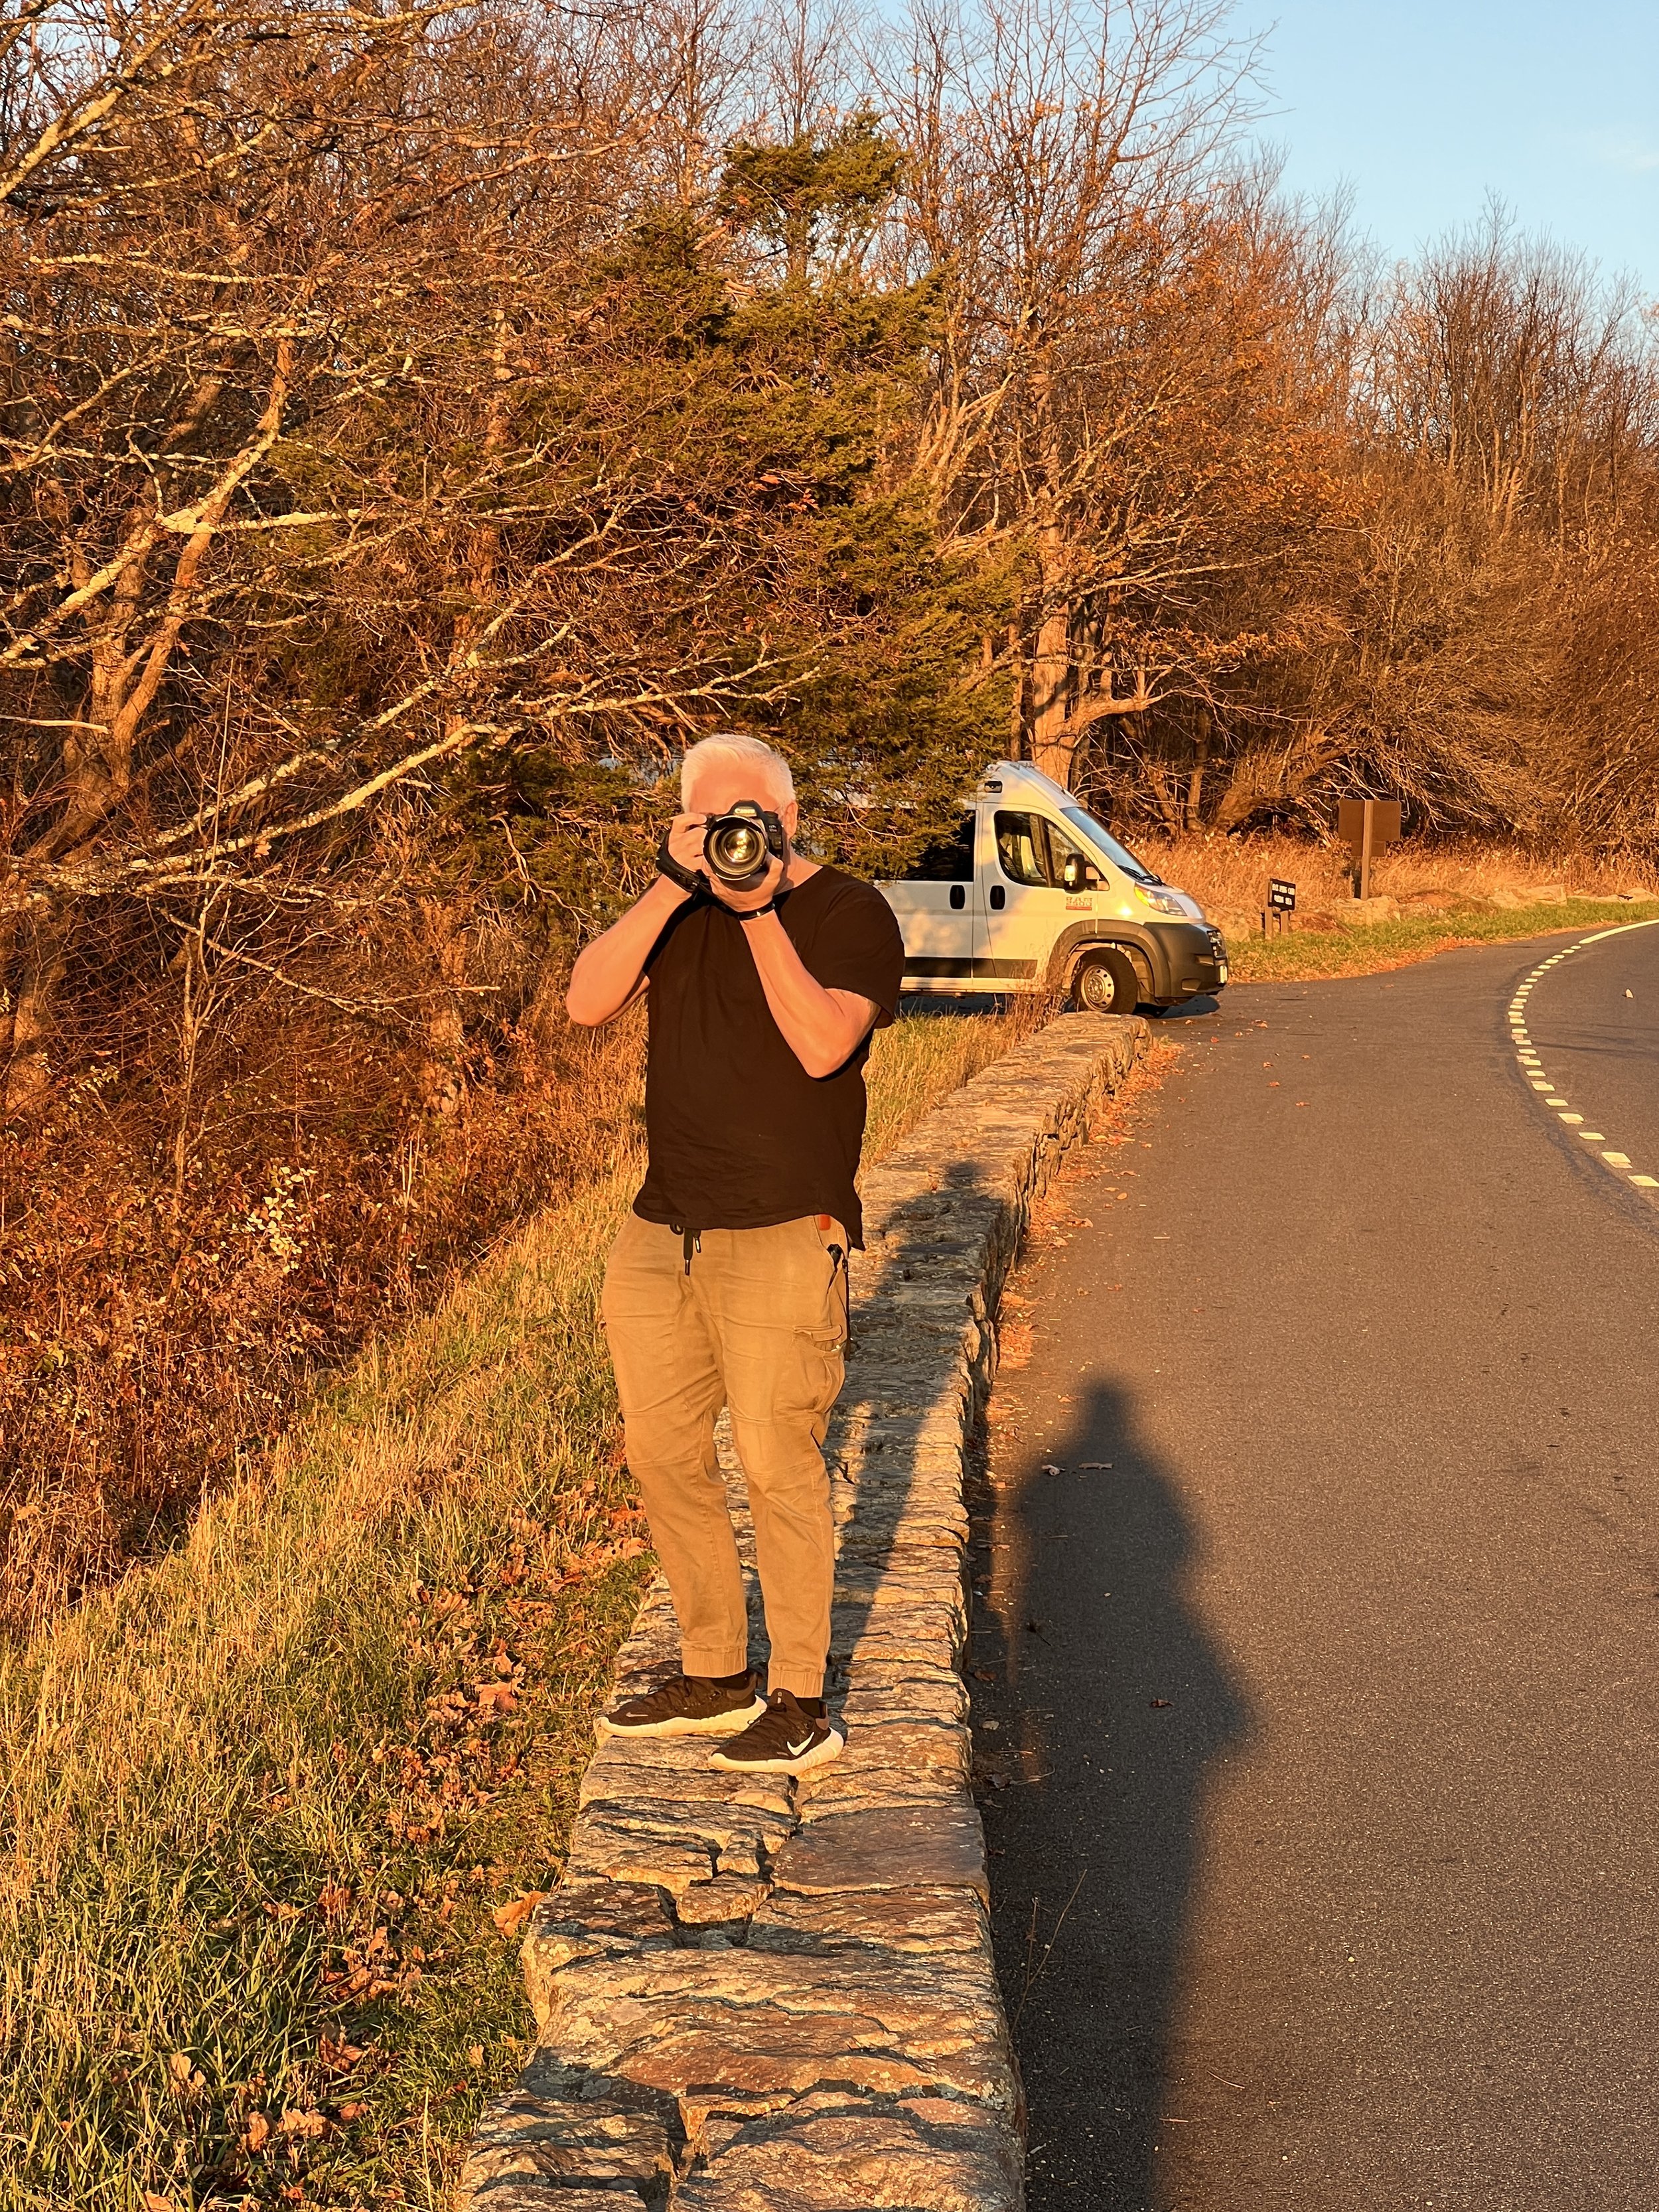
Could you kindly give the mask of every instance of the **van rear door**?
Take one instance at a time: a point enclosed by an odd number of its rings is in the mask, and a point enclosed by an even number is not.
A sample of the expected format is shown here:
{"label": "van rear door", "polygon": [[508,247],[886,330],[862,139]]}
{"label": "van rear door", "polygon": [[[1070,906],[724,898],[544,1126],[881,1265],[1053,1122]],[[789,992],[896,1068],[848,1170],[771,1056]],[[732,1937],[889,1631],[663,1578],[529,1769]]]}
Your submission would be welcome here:
{"label": "van rear door", "polygon": [[905,944],[905,981],[924,989],[930,984],[966,987],[972,977],[975,935],[980,902],[974,870],[975,813],[968,812],[955,829],[925,848],[902,878],[879,886],[900,923]]}

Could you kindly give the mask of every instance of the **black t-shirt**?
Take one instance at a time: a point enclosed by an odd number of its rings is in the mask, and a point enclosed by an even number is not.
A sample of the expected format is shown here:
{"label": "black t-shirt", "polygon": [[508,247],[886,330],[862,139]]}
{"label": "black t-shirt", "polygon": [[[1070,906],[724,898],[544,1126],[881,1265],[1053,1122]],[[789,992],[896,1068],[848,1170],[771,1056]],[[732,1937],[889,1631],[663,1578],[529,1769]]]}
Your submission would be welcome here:
{"label": "black t-shirt", "polygon": [[[809,1077],[773,1018],[741,921],[714,901],[693,899],[670,919],[647,962],[649,1036],[646,1102],[649,1163],[634,1211],[646,1220],[696,1229],[763,1227],[820,1212],[833,1215],[861,1247],[861,1218],[854,1184],[867,1109],[863,1071],[868,1054],[867,1036],[842,1066],[825,1078]],[[902,978],[902,939],[892,910],[872,887],[823,866],[783,897],[779,919],[806,969],[824,988],[856,993],[878,1006],[878,1026],[892,1020]]]}

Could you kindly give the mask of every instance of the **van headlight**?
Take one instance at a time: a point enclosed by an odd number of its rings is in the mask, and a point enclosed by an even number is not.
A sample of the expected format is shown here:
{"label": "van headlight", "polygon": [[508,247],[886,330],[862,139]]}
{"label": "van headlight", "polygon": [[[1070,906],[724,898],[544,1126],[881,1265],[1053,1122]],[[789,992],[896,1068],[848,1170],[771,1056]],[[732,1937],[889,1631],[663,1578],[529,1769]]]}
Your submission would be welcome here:
{"label": "van headlight", "polygon": [[1133,886],[1134,896],[1143,903],[1160,914],[1185,919],[1185,909],[1177,895],[1161,887],[1143,885],[1136,882]]}

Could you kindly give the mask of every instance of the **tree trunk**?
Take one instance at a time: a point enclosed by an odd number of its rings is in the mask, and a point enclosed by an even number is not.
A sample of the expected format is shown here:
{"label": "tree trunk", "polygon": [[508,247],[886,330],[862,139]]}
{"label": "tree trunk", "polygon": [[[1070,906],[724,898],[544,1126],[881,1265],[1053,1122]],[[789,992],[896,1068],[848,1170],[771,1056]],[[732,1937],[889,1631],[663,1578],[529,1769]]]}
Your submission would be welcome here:
{"label": "tree trunk", "polygon": [[1042,771],[1070,789],[1077,735],[1067,728],[1073,685],[1069,607],[1063,603],[1045,615],[1039,625],[1031,667],[1031,757]]}
{"label": "tree trunk", "polygon": [[67,916],[51,910],[30,919],[19,931],[21,954],[19,986],[9,1023],[9,1051],[0,1082],[4,1112],[26,1115],[38,1110],[50,1087],[49,1041],[52,1031],[54,1003],[66,960],[70,930]]}
{"label": "tree trunk", "polygon": [[422,1018],[423,1055],[416,1074],[421,1103],[426,1113],[446,1115],[457,1112],[465,1097],[465,1034],[460,986],[465,981],[465,936],[453,908],[446,902],[424,899],[418,903],[424,936],[434,957],[438,985],[428,998]]}

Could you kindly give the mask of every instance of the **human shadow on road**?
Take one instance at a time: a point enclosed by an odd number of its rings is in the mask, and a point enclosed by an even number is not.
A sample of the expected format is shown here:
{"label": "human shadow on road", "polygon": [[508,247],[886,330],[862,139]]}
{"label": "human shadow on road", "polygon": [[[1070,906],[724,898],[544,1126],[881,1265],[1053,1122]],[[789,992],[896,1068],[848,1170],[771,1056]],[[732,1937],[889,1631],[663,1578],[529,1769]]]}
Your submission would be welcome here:
{"label": "human shadow on road", "polygon": [[1174,2119],[1164,2102],[1208,1792],[1217,1765],[1244,1741],[1251,1721],[1242,1686],[1194,1612],[1186,1588],[1197,1540],[1172,1479],[1139,1438],[1126,1395],[1103,1385],[1079,1397],[1069,1432],[1036,1457],[1060,1472],[1032,1472],[994,1501],[989,1595],[979,1599],[970,1654],[981,1793],[989,1846],[997,1962],[1030,2106],[1029,2212],[1150,2212],[1158,2203],[1155,2156]]}

